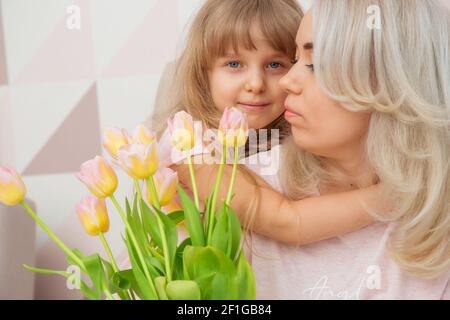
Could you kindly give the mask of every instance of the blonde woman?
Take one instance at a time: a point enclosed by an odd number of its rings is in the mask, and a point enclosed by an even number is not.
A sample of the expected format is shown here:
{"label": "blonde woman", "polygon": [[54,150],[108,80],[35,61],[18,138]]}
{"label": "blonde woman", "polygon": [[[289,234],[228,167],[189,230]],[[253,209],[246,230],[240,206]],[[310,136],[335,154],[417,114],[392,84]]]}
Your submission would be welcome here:
{"label": "blonde woman", "polygon": [[[366,202],[367,208],[377,223],[355,232],[299,248],[289,247],[260,236],[252,244],[272,259],[253,255],[252,264],[256,278],[258,298],[299,299],[450,299],[450,243],[450,15],[438,0],[315,0],[312,11],[305,16],[298,31],[296,64],[280,82],[287,94],[285,118],[292,124],[292,136],[285,144],[281,181],[285,194],[292,200],[310,200],[337,195],[350,190],[377,184],[380,192],[377,203],[390,203],[392,210],[377,211],[373,203]],[[265,187],[260,187],[263,194],[257,216],[269,207],[277,208],[273,215],[281,215],[295,207],[296,201],[287,202]],[[239,191],[231,203],[238,212],[248,208],[247,194],[253,189],[245,178],[238,177]],[[300,220],[300,238],[309,232],[304,221]],[[207,181],[212,169],[202,168],[203,178]],[[379,29],[372,16],[368,12],[379,14]],[[202,186],[205,195],[209,187],[205,182]],[[188,181],[186,174],[181,169],[180,176]]]}

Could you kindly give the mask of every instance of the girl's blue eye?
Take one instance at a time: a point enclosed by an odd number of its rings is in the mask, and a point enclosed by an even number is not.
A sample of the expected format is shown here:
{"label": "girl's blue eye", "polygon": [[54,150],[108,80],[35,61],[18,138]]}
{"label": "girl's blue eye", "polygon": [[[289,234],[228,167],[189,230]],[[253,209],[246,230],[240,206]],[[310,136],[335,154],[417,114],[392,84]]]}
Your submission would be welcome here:
{"label": "girl's blue eye", "polygon": [[227,63],[227,67],[228,66],[232,68],[239,68],[240,66],[240,62],[238,61],[231,61]]}
{"label": "girl's blue eye", "polygon": [[278,68],[282,66],[282,64],[278,62],[270,62],[272,63],[268,64],[269,67],[274,69]]}

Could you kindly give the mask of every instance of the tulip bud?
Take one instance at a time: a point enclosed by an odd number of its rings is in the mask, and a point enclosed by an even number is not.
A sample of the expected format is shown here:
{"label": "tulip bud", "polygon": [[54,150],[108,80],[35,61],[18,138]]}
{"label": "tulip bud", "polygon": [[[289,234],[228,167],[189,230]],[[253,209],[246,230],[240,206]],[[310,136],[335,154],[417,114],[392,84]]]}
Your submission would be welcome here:
{"label": "tulip bud", "polygon": [[123,169],[128,175],[135,179],[146,179],[154,174],[158,168],[157,142],[154,141],[147,145],[136,143],[120,148],[118,152],[118,161],[120,165]]}
{"label": "tulip bud", "polygon": [[183,210],[181,205],[174,199],[172,202],[162,207],[162,211],[168,214],[174,212]]}
{"label": "tulip bud", "polygon": [[[161,207],[166,206],[173,203],[174,199],[177,189],[178,181],[178,177],[176,172],[169,168],[162,168],[156,172],[153,178],[156,190],[158,197],[159,203]],[[149,203],[149,204],[154,205],[150,189],[146,183],[144,187],[144,192]]]}
{"label": "tulip bud", "polygon": [[246,115],[240,111],[236,108],[226,108],[221,119],[218,132],[218,138],[220,143],[225,144],[230,147],[235,146],[239,147],[245,145],[248,135],[248,123]]}
{"label": "tulip bud", "polygon": [[195,140],[194,125],[192,116],[184,111],[181,111],[176,113],[174,117],[168,120],[168,127],[170,132],[172,144],[181,151],[188,151],[192,149],[195,144]]}
{"label": "tulip bud", "polygon": [[133,133],[133,137],[132,139],[134,143],[138,143],[142,144],[147,145],[154,141],[156,141],[156,134],[154,131],[150,131],[147,127],[142,124],[139,124],[135,129]]}
{"label": "tulip bud", "polygon": [[0,203],[8,206],[12,206],[16,205],[20,203],[24,200],[27,191],[26,187],[21,178],[19,174],[12,168],[0,167]]}
{"label": "tulip bud", "polygon": [[92,236],[96,236],[100,233],[106,233],[109,229],[109,219],[106,206],[104,199],[99,199],[95,197],[91,196],[86,196],[76,207],[76,211],[81,222],[86,232],[87,233]]}
{"label": "tulip bud", "polygon": [[131,143],[131,140],[126,130],[117,128],[115,127],[111,127],[104,130],[103,146],[106,149],[113,159],[117,159],[117,153],[120,148]]}
{"label": "tulip bud", "polygon": [[81,165],[81,170],[76,176],[80,181],[84,183],[89,190],[98,198],[106,198],[111,196],[115,192],[118,183],[116,174],[112,168],[104,158],[97,155],[94,159],[87,161]]}

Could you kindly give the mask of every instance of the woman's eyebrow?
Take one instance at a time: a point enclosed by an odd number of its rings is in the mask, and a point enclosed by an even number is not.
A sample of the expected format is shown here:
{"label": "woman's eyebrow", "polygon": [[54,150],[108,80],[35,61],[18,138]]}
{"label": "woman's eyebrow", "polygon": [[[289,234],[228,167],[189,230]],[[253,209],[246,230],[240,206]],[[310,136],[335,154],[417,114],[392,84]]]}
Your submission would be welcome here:
{"label": "woman's eyebrow", "polygon": [[313,50],[313,43],[311,42],[307,42],[309,43],[305,43],[303,46],[303,49],[306,50]]}

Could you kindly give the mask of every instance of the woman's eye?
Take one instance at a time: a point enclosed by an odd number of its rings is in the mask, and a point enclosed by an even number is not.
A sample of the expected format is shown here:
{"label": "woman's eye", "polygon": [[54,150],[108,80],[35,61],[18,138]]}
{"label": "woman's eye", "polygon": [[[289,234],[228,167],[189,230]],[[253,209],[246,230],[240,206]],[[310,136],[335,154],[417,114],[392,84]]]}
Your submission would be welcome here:
{"label": "woman's eye", "polygon": [[314,65],[312,64],[307,64],[304,66],[308,67],[311,71],[314,71]]}
{"label": "woman's eye", "polygon": [[278,69],[276,68],[282,67],[282,64],[278,62],[272,62],[268,64],[269,67],[273,69]]}
{"label": "woman's eye", "polygon": [[240,62],[238,61],[231,61],[226,64],[226,65],[231,68],[239,68],[240,66]]}

